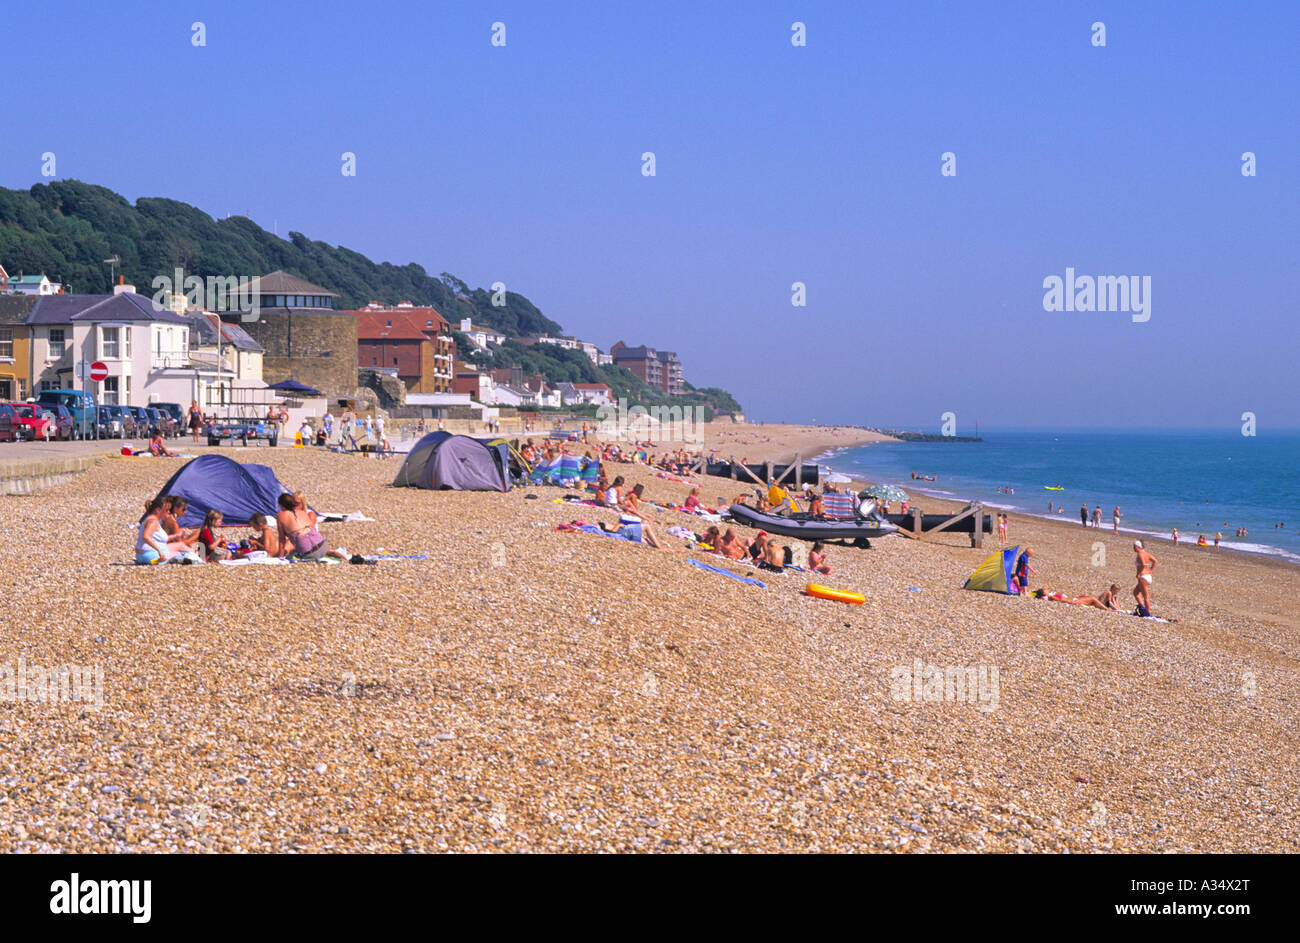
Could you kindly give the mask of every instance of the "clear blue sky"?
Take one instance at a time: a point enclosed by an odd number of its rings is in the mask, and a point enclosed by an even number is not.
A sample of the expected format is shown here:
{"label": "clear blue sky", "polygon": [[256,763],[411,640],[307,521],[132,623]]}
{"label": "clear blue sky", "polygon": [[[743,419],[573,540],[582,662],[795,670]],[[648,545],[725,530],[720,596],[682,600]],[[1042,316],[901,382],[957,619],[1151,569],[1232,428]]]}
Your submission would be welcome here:
{"label": "clear blue sky", "polygon": [[[606,347],[618,339],[679,351],[691,382],[732,389],[756,418],[896,424],[938,430],[942,412],[956,412],[960,433],[974,425],[1235,427],[1248,409],[1264,428],[1300,425],[1296,391],[1300,270],[1300,3],[1094,3],[419,3],[13,3],[6,8],[5,133],[0,149],[0,185],[23,188],[40,181],[40,154],[55,151],[59,175],[104,185],[129,197],[165,196],[358,250],[374,258],[453,272],[475,285],[504,280],[575,334]],[[1072,265],[1080,274],[1152,276],[1151,321],[1136,325],[1126,313],[1044,312],[1042,280]],[[790,306],[792,282],[807,283],[807,308]],[[1241,176],[1242,152],[1256,152],[1258,177]],[[942,152],[956,153],[957,177],[940,176]],[[342,152],[357,153],[357,177],[340,174]],[[793,21],[807,23],[807,47],[791,46]],[[641,176],[642,152],[656,152],[657,177]],[[192,47],[190,24],[206,23],[207,47]],[[492,22],[506,23],[506,47],[489,44]],[[1092,22],[1106,23],[1106,48],[1090,44]]]}

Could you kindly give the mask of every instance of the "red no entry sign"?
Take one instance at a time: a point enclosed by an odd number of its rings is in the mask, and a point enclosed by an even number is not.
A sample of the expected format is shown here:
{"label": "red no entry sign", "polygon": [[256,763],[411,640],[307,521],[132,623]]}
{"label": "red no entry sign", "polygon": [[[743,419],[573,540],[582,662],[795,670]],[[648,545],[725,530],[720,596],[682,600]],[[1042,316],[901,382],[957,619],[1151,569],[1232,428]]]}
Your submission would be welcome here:
{"label": "red no entry sign", "polygon": [[96,382],[101,382],[108,377],[108,369],[106,364],[99,361],[91,363],[90,372],[90,379]]}

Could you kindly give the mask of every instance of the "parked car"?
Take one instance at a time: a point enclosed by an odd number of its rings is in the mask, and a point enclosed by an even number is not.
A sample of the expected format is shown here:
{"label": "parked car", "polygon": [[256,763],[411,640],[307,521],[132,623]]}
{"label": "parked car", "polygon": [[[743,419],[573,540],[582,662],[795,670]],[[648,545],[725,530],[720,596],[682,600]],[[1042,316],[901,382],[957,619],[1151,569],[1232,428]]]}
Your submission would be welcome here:
{"label": "parked car", "polygon": [[18,441],[19,428],[16,411],[7,403],[0,403],[0,441]]}
{"label": "parked car", "polygon": [[43,408],[52,405],[64,405],[70,412],[74,422],[74,438],[92,438],[98,436],[98,427],[96,411],[97,407],[94,397],[85,391],[63,389],[61,390],[44,390],[39,393],[35,402]]}
{"label": "parked car", "polygon": [[137,405],[125,405],[121,408],[131,414],[135,420],[136,430],[135,435],[139,437],[145,437],[149,435],[152,423],[150,418],[144,407]]}
{"label": "parked car", "polygon": [[100,419],[100,434],[118,438],[136,438],[139,434],[137,421],[134,413],[127,408],[116,404],[98,406],[98,411]]}
{"label": "parked car", "polygon": [[51,439],[68,440],[73,439],[75,424],[71,412],[66,406],[56,404],[40,406],[44,415],[53,425],[50,435]]}
{"label": "parked car", "polygon": [[153,403],[153,407],[167,414],[173,422],[173,427],[174,431],[170,434],[178,437],[186,432],[186,416],[179,403]]}
{"label": "parked car", "polygon": [[144,408],[150,419],[151,429],[157,428],[164,437],[172,437],[176,434],[177,428],[174,420],[170,414],[154,406],[149,406]]}
{"label": "parked car", "polygon": [[47,438],[47,429],[51,438],[55,432],[51,421],[46,418],[43,409],[34,403],[7,403],[13,412],[12,422],[16,438],[28,440],[39,440]]}

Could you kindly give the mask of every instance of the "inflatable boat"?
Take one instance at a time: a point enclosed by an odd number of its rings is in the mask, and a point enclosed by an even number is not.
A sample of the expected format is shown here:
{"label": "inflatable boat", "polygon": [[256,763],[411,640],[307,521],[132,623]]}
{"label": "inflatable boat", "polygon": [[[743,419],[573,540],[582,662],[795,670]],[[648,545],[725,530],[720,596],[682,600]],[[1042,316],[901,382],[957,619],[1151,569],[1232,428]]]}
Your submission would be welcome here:
{"label": "inflatable boat", "polygon": [[745,505],[735,504],[730,507],[731,518],[735,523],[764,530],[772,534],[812,541],[817,540],[855,540],[886,536],[899,530],[895,524],[872,517],[853,520],[829,520],[809,517],[805,514],[796,514],[787,517],[758,511]]}

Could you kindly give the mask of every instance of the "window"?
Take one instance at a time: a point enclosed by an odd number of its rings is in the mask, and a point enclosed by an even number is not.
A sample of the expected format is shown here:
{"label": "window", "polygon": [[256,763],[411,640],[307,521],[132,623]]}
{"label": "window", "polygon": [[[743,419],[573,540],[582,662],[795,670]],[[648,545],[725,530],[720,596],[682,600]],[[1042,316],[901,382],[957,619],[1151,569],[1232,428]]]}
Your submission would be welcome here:
{"label": "window", "polygon": [[41,380],[39,388],[41,392],[57,390],[61,389],[61,384],[56,380]]}
{"label": "window", "polygon": [[392,320],[387,320],[386,325],[388,328],[392,328],[393,324]]}
{"label": "window", "polygon": [[65,330],[62,328],[49,328],[49,346],[48,359],[55,360],[62,358],[64,355],[66,342],[65,339]]}
{"label": "window", "polygon": [[372,358],[372,365],[377,365],[377,358],[373,357]]}
{"label": "window", "polygon": [[26,379],[19,379],[18,383],[19,387],[19,399],[27,399],[27,383]]}
{"label": "window", "polygon": [[120,359],[119,343],[120,329],[116,327],[102,327],[101,332],[101,358],[106,359]]}
{"label": "window", "polygon": [[0,359],[13,359],[13,328],[0,328]]}
{"label": "window", "polygon": [[132,356],[132,348],[131,339],[132,331],[130,327],[123,329],[125,344],[124,342],[125,358],[129,360]]}
{"label": "window", "polygon": [[109,405],[116,405],[119,401],[119,378],[115,376],[109,376],[102,382],[100,390],[100,398],[103,403]]}

